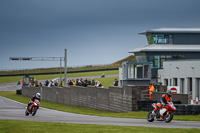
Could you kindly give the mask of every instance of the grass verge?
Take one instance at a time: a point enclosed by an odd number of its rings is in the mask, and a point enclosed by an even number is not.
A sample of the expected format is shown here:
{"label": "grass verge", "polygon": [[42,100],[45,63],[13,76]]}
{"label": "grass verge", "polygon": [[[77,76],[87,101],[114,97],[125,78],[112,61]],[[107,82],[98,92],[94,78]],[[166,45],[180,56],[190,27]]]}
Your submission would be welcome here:
{"label": "grass verge", "polygon": [[[143,111],[137,111],[125,113],[118,113],[110,112],[95,110],[87,108],[78,107],[65,105],[65,104],[56,103],[47,101],[41,101],[42,107],[50,109],[52,109],[67,112],[75,113],[80,114],[92,115],[97,116],[113,117],[126,118],[133,118],[142,119],[146,119],[147,113],[149,112]],[[18,101],[22,103],[27,104],[28,103],[30,99],[29,97],[25,97],[20,95],[16,95],[15,92],[7,92],[1,91],[0,94],[0,96],[6,97],[13,100]],[[175,115],[173,120],[177,120],[194,121],[200,121],[200,115]]]}
{"label": "grass verge", "polygon": [[140,127],[120,126],[103,125],[83,124],[72,124],[60,123],[40,122],[26,121],[6,120],[0,120],[0,129],[1,133],[19,133],[23,132],[30,133],[58,133],[62,132],[77,133],[123,133],[133,133],[131,132],[138,133],[161,133],[159,132],[166,133],[172,132],[191,133],[195,133],[200,132],[200,129],[182,129],[178,128],[174,129],[170,128],[160,128],[144,127]]}

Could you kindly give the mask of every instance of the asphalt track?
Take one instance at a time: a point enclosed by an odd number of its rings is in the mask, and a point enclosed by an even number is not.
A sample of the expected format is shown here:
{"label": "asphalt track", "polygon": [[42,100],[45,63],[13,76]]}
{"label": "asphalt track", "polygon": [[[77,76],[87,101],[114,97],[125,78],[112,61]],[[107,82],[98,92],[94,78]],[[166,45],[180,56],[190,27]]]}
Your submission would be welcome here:
{"label": "asphalt track", "polygon": [[0,119],[7,120],[16,120],[29,121],[50,122],[70,123],[85,124],[94,124],[107,125],[128,126],[137,126],[152,127],[173,128],[196,128],[200,129],[200,122],[177,121],[171,121],[170,123],[166,123],[162,121],[147,122],[147,120],[143,119],[139,119],[121,118],[101,117],[97,116],[93,116],[78,114],[70,113],[59,111],[42,108],[39,109],[35,116],[25,116],[25,111],[26,105],[6,98],[0,96]]}

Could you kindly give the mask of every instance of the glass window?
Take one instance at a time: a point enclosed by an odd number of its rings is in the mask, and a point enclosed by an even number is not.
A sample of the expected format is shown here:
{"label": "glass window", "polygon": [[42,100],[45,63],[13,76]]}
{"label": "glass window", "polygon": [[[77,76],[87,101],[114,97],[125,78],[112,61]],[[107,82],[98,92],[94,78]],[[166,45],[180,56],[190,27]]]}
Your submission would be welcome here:
{"label": "glass window", "polygon": [[153,44],[154,42],[154,40],[152,34],[148,34],[146,35],[148,43],[149,44]]}
{"label": "glass window", "polygon": [[173,44],[173,36],[170,34],[153,34],[153,40],[155,44]]}
{"label": "glass window", "polygon": [[163,68],[163,63],[166,59],[164,55],[162,55],[160,61],[160,67]]}
{"label": "glass window", "polygon": [[151,66],[148,65],[144,65],[144,78],[150,78],[150,68],[149,67]]}
{"label": "glass window", "polygon": [[134,65],[128,65],[128,78],[134,78]]}
{"label": "glass window", "polygon": [[136,65],[136,66],[135,70],[136,68],[135,72],[136,70],[136,75],[137,77],[135,78],[143,78],[143,65]]}

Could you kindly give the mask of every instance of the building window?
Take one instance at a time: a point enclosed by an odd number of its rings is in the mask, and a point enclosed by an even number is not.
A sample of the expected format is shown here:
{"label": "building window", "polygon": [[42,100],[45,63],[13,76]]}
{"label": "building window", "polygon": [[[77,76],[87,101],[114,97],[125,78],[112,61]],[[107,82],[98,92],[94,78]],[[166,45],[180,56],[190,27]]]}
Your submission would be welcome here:
{"label": "building window", "polygon": [[177,86],[177,78],[173,78],[173,86]]}
{"label": "building window", "polygon": [[185,87],[184,82],[185,84],[184,79],[185,78],[181,78],[180,81],[180,85],[181,93],[184,94],[184,89]]}
{"label": "building window", "polygon": [[143,65],[136,65],[136,68],[135,66],[136,70],[135,70],[136,72],[137,78],[143,78]]}
{"label": "building window", "polygon": [[[153,40],[155,44],[173,44],[173,35],[171,34],[153,34]],[[148,40],[148,37],[147,38]]]}
{"label": "building window", "polygon": [[164,79],[164,85],[168,86],[168,79]]}
{"label": "building window", "polygon": [[144,78],[150,78],[150,68],[149,67],[151,66],[148,65],[144,65]]}
{"label": "building window", "polygon": [[156,55],[154,56],[148,56],[148,61],[151,65],[152,68],[160,68],[160,56]]}
{"label": "building window", "polygon": [[167,60],[176,60],[185,59],[185,56],[183,55],[156,55],[152,56],[154,55],[151,55],[147,56],[147,59],[149,63],[150,63],[152,68],[163,68],[163,62]]}
{"label": "building window", "polygon": [[128,78],[134,78],[134,65],[128,65]]}
{"label": "building window", "polygon": [[192,78],[188,78],[188,92],[192,92],[192,86],[193,88],[192,83]]}

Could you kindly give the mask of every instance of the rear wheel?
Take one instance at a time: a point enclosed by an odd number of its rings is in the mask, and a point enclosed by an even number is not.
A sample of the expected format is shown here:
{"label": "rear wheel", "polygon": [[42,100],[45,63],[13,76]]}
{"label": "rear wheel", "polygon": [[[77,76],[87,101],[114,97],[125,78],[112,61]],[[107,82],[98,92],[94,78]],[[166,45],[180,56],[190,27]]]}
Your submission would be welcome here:
{"label": "rear wheel", "polygon": [[147,121],[149,122],[153,122],[154,120],[154,114],[153,116],[152,111],[150,111],[147,116]]}
{"label": "rear wheel", "polygon": [[35,108],[33,108],[32,115],[33,117],[36,113],[38,108],[36,106]]}
{"label": "rear wheel", "polygon": [[167,111],[164,115],[164,120],[167,124],[168,123],[173,119],[173,115],[174,115],[171,111],[168,116]]}
{"label": "rear wheel", "polygon": [[26,108],[25,115],[28,116],[29,114],[29,113],[27,109]]}

